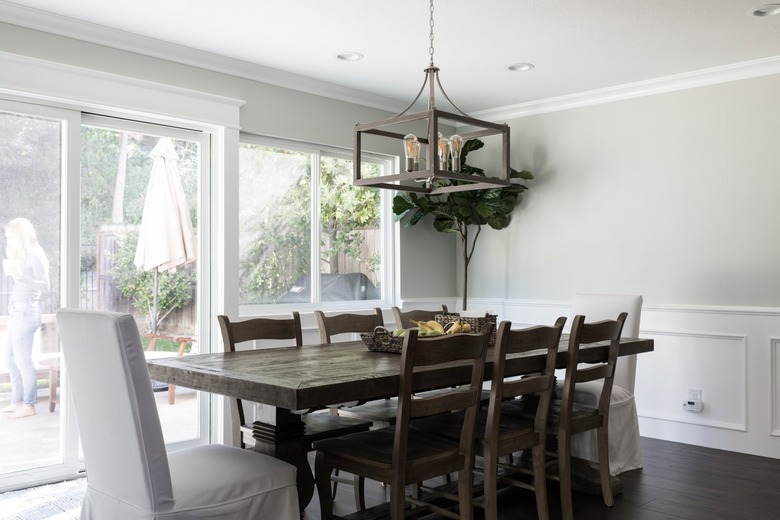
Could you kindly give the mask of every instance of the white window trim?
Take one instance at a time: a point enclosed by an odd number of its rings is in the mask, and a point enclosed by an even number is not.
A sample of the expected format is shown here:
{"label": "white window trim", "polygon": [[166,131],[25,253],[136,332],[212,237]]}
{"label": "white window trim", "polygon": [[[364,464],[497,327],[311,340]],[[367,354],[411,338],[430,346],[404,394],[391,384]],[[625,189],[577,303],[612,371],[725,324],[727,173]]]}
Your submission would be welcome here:
{"label": "white window trim", "polygon": [[[310,303],[280,304],[256,304],[239,306],[239,315],[243,317],[280,315],[295,311],[307,312],[316,309],[331,311],[358,311],[380,307],[386,309],[395,305],[396,293],[396,233],[392,211],[392,197],[394,193],[389,190],[380,190],[381,211],[380,226],[382,241],[382,255],[383,259],[380,272],[380,277],[383,288],[383,298],[375,300],[333,301]],[[297,141],[240,133],[240,143],[245,143],[292,150],[309,154],[317,158],[324,156],[333,156],[353,160],[352,150],[319,145]],[[362,159],[383,163],[389,171],[396,171],[399,158],[372,153],[363,155]],[[319,190],[312,190],[312,205],[319,209]],[[313,277],[312,294],[319,294],[319,277]],[[319,258],[312,247],[311,266],[319,266]],[[315,160],[312,165],[312,175],[318,174],[319,161]],[[318,209],[316,209],[312,222],[319,222]],[[317,243],[314,239],[315,229],[312,225],[312,244]],[[238,273],[238,257],[236,261],[234,272]]]}

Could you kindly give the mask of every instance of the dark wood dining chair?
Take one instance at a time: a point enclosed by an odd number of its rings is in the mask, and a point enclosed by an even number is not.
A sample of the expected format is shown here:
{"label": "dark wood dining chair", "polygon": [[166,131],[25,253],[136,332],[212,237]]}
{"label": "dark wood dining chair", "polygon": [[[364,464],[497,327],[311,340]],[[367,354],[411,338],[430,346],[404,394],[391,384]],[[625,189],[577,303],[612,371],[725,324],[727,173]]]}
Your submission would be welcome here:
{"label": "dark wood dining chair", "polygon": [[[571,457],[570,448],[572,436],[585,431],[597,430],[598,442],[598,462],[603,499],[606,506],[613,506],[608,443],[608,427],[611,395],[622,330],[628,314],[623,311],[616,320],[605,320],[586,324],[584,315],[575,316],[572,326],[568,347],[566,376],[559,411],[554,410],[551,416],[554,422],[557,416],[558,462],[562,510],[564,520],[573,520],[573,512],[571,494]],[[602,380],[602,389],[597,408],[575,403],[575,383],[581,383]],[[591,364],[585,368],[580,366],[579,354],[581,345],[607,341],[610,345],[606,356],[599,362]]]}
{"label": "dark wood dining chair", "polygon": [[[237,344],[248,341],[259,340],[292,340],[295,347],[301,347],[303,343],[300,317],[298,312],[292,312],[292,317],[288,319],[254,318],[233,322],[225,315],[218,316],[225,352],[235,352]],[[300,417],[305,426],[303,440],[308,451],[312,449],[311,445],[315,441],[367,430],[373,425],[372,421],[334,415],[325,410],[324,413],[307,413],[310,411],[300,411]],[[233,399],[231,403],[231,412],[240,440],[240,447],[246,447],[245,436],[252,437],[253,425],[246,422],[241,399]],[[364,504],[362,482],[354,481],[357,506]],[[336,484],[345,480],[334,475],[334,494],[336,490]]]}
{"label": "dark wood dining chair", "polygon": [[[383,316],[380,308],[374,308],[374,314],[345,314],[325,315],[322,311],[316,310],[314,312],[319,328],[321,343],[326,344],[332,343],[333,336],[340,334],[373,332],[377,326],[384,326]],[[346,417],[350,417],[373,421],[374,427],[383,427],[394,423],[396,419],[396,412],[397,404],[395,399],[382,399],[363,403],[343,403],[333,408],[334,412]]]}
{"label": "dark wood dining chair", "polygon": [[[478,411],[474,437],[474,456],[483,459],[483,469],[475,469],[475,473],[484,475],[482,481],[473,487],[475,496],[481,494],[483,499],[475,501],[475,505],[484,507],[486,520],[497,520],[497,492],[499,483],[531,490],[535,493],[538,518],[544,520],[549,518],[546,485],[546,439],[548,412],[554,389],[556,357],[562,331],[566,318],[561,316],[553,326],[539,326],[511,331],[511,321],[500,322],[492,358],[491,387],[488,409]],[[524,353],[540,349],[546,350],[545,366],[542,372],[517,378],[504,378],[507,355]],[[434,416],[411,422],[410,428],[420,429],[455,440],[465,416],[460,412]],[[502,402],[520,397],[533,405],[535,412],[528,417],[502,415]],[[530,458],[517,459],[510,455],[519,451],[530,452]]]}
{"label": "dark wood dining chair", "polygon": [[[412,515],[427,510],[454,518],[472,519],[473,503],[471,485],[473,474],[473,439],[475,419],[478,408],[490,331],[486,330],[478,334],[458,334],[418,339],[418,331],[412,328],[405,337],[401,357],[396,426],[316,442],[315,477],[323,520],[332,519],[333,500],[329,489],[330,475],[335,468],[388,484],[390,488],[390,519],[401,520],[408,504],[413,510]],[[458,515],[441,505],[423,500],[427,495],[405,496],[405,486],[455,472],[459,474],[458,495],[448,494],[447,498],[457,501]],[[462,422],[459,439],[455,441],[424,431],[410,428],[409,423],[416,418],[455,411],[464,410],[465,418]],[[452,369],[452,363],[461,363],[470,373],[467,384],[425,397],[412,396],[430,385],[431,378],[421,377],[421,373],[434,374],[437,369]]]}
{"label": "dark wood dining chair", "polygon": [[396,328],[408,329],[417,326],[412,322],[417,321],[425,321],[434,320],[437,314],[448,314],[448,307],[442,303],[441,310],[427,310],[415,309],[407,311],[403,311],[396,306],[391,307],[394,318]]}
{"label": "dark wood dining chair", "polygon": [[[548,476],[559,480],[563,520],[573,520],[573,509],[571,492],[572,476],[571,437],[585,431],[596,430],[598,439],[598,467],[601,489],[605,505],[613,506],[613,496],[609,463],[608,434],[610,399],[619,350],[621,331],[628,315],[624,312],[615,320],[608,320],[586,323],[583,315],[574,316],[568,344],[566,375],[561,399],[552,401],[548,422],[548,432],[556,436],[557,450],[548,452],[548,467],[557,465],[557,472],[548,472]],[[576,383],[600,380],[602,385],[598,405],[593,407],[577,403],[574,396]],[[581,364],[580,351],[582,346],[606,341],[610,344],[606,354],[600,359]],[[528,408],[520,401],[504,402],[504,414],[527,416]]]}

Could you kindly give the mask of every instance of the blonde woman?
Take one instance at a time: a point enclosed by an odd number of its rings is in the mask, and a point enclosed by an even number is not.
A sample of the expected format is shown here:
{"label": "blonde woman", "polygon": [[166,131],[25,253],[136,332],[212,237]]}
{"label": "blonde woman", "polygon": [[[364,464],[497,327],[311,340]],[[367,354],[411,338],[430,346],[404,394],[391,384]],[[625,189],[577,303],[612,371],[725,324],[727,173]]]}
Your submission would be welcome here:
{"label": "blonde woman", "polygon": [[32,357],[33,338],[41,323],[41,314],[39,304],[41,294],[49,290],[49,266],[45,255],[37,240],[36,232],[29,220],[22,218],[12,219],[5,227],[6,245],[6,257],[3,261],[4,275],[12,277],[13,283],[8,303],[9,321],[5,355],[11,382],[11,403],[1,410],[12,420],[36,415],[35,406],[37,402],[37,387],[36,372]]}

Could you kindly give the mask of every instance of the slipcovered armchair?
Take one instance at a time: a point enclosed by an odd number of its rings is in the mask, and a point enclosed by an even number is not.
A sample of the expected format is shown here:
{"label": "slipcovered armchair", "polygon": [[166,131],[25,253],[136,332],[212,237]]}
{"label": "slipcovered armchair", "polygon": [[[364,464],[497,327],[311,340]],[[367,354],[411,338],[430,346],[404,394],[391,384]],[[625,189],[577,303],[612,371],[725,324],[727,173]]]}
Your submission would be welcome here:
{"label": "slipcovered armchair", "polygon": [[79,427],[86,466],[88,485],[81,511],[81,519],[113,519],[174,520],[230,518],[239,519],[271,518],[282,520],[300,520],[295,467],[272,457],[224,445],[203,445],[167,454],[138,329],[133,316],[114,313],[60,309],[57,314],[63,353]]}

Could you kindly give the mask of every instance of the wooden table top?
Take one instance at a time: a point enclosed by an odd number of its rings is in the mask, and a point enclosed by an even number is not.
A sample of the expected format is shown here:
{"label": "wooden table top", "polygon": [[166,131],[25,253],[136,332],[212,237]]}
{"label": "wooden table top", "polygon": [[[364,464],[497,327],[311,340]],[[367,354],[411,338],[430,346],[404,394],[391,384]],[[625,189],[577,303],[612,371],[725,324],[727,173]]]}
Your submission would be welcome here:
{"label": "wooden table top", "polygon": [[[376,399],[396,395],[399,382],[400,354],[369,351],[362,340],[325,345],[316,345],[250,350],[231,353],[217,353],[149,360],[147,364],[152,379],[195,389],[293,410],[322,407],[335,402]],[[422,382],[429,388],[439,388],[467,381],[470,375],[469,368],[461,365],[448,370],[421,373]],[[522,355],[512,355],[507,360],[507,375],[517,375],[541,370],[544,365],[544,352],[540,350]],[[634,339],[622,338],[620,356],[653,351],[654,347],[653,339]],[[581,347],[580,360],[585,362],[597,359],[607,348],[606,343]],[[565,368],[568,337],[563,335],[559,349],[558,367]],[[492,363],[488,362],[486,372],[488,380]],[[492,349],[488,353],[488,360],[492,355]]]}

